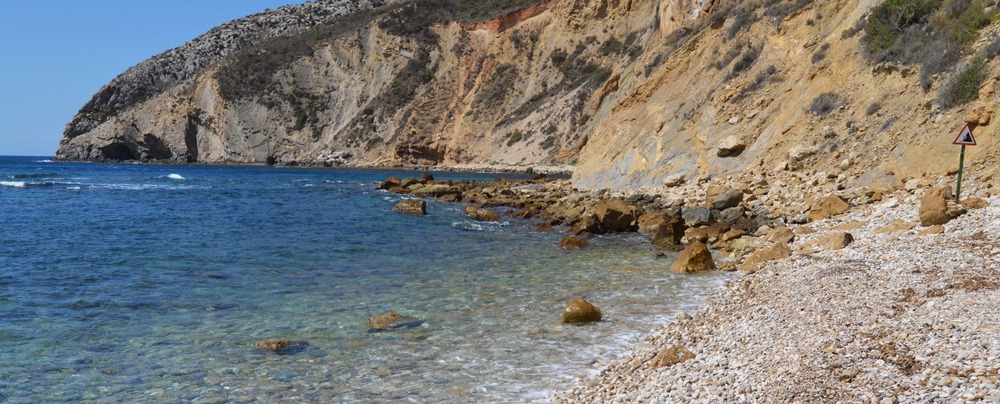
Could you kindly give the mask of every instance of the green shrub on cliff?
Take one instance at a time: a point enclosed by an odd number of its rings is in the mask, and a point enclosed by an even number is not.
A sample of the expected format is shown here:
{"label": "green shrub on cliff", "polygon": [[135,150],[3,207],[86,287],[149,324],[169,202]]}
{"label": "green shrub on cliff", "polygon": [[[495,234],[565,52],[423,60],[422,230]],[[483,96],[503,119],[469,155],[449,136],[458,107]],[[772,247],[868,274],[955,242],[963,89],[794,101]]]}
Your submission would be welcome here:
{"label": "green shrub on cliff", "polygon": [[939,95],[939,100],[943,108],[949,108],[961,105],[978,98],[979,89],[986,76],[984,71],[985,61],[982,57],[976,56],[945,83]]}

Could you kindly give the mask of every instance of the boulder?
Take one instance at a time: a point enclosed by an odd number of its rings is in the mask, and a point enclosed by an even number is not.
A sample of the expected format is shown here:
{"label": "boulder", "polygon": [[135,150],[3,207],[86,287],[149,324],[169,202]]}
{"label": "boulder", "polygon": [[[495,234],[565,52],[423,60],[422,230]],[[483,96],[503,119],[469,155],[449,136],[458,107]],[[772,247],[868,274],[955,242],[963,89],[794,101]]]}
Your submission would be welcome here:
{"label": "boulder", "polygon": [[670,221],[671,217],[667,212],[658,211],[644,214],[637,219],[638,229],[638,233],[646,235],[653,235],[661,225]]}
{"label": "boulder", "polygon": [[254,347],[261,350],[279,352],[285,352],[306,346],[306,342],[283,339],[268,338],[263,341],[254,344]]}
{"label": "boulder", "polygon": [[395,211],[408,214],[422,215],[426,215],[426,203],[424,200],[416,199],[404,199],[397,204],[394,209]]}
{"label": "boulder", "polygon": [[401,187],[401,180],[396,177],[387,177],[376,189],[385,190],[390,190],[394,188]]}
{"label": "boulder", "polygon": [[794,240],[795,236],[794,232],[790,228],[786,227],[781,227],[769,231],[763,238],[764,241],[775,243],[785,244],[789,244]]}
{"label": "boulder", "polygon": [[667,187],[676,187],[682,185],[685,181],[685,177],[683,173],[679,173],[666,177],[663,181],[663,185]]}
{"label": "boulder", "polygon": [[474,220],[478,221],[489,222],[498,222],[502,219],[498,213],[488,209],[478,208],[472,205],[467,205],[464,209],[468,216]]}
{"label": "boulder", "polygon": [[403,188],[411,188],[416,185],[422,185],[420,181],[421,180],[419,180],[415,178],[407,178],[402,180],[401,179],[400,186]]}
{"label": "boulder", "polygon": [[584,239],[579,237],[572,236],[568,236],[559,241],[559,246],[565,249],[570,250],[574,250],[586,247],[590,245],[590,243]]}
{"label": "boulder", "polygon": [[684,347],[679,345],[675,345],[659,352],[654,358],[650,364],[654,368],[659,368],[671,366],[684,362],[691,359],[695,358],[695,355]]}
{"label": "boulder", "polygon": [[722,210],[739,206],[739,205],[743,200],[743,194],[741,191],[728,187],[717,185],[710,185],[706,191],[706,207],[715,210]]}
{"label": "boulder", "polygon": [[686,230],[686,227],[681,219],[677,217],[671,217],[669,221],[665,223],[661,223],[656,229],[652,236],[652,243],[659,248],[674,250],[680,249],[680,244]]}
{"label": "boulder", "polygon": [[810,221],[814,221],[826,219],[837,216],[844,213],[850,209],[850,205],[843,199],[836,195],[832,195],[814,201],[810,206],[808,217]]}
{"label": "boulder", "polygon": [[421,174],[420,181],[424,182],[433,181],[434,181],[434,179],[433,175],[427,172],[425,172]]}
{"label": "boulder", "polygon": [[731,225],[731,226],[737,224],[741,218],[745,218],[744,212],[742,208],[738,207],[732,207],[722,210],[718,215],[718,221]]}
{"label": "boulder", "polygon": [[846,247],[854,241],[854,237],[850,233],[841,231],[835,231],[821,238],[817,241],[817,245],[828,250],[840,250]]}
{"label": "boulder", "polygon": [[730,230],[730,227],[724,223],[718,222],[711,225],[694,228],[688,228],[684,233],[684,239],[691,241],[698,241],[704,243],[715,242],[725,233]]}
{"label": "boulder", "polygon": [[567,324],[582,324],[601,321],[602,315],[601,310],[583,298],[573,298],[567,305],[563,311],[562,316],[562,323]]}
{"label": "boulder", "polygon": [[803,145],[796,145],[789,150],[788,155],[791,160],[797,162],[809,157],[816,153],[814,149],[807,147]]}
{"label": "boulder", "polygon": [[921,225],[926,226],[942,225],[945,224],[955,217],[965,213],[964,209],[957,206],[954,202],[950,187],[928,189],[922,197],[918,213]]}
{"label": "boulder", "polygon": [[419,326],[424,324],[425,321],[410,316],[402,315],[396,312],[391,312],[384,315],[371,317],[366,324],[369,332],[379,332],[395,330],[401,328],[410,328]]}
{"label": "boulder", "polygon": [[708,208],[701,208],[693,207],[684,209],[682,213],[682,217],[686,226],[689,227],[697,227],[707,225],[712,223],[711,212]]}
{"label": "boulder", "polygon": [[710,251],[706,245],[700,242],[694,242],[682,251],[668,270],[677,273],[689,273],[716,269],[716,265]]}
{"label": "boulder", "polygon": [[745,149],[746,145],[742,138],[737,135],[731,135],[721,141],[718,146],[717,151],[717,156],[722,157],[737,156]]}
{"label": "boulder", "polygon": [[619,232],[632,231],[636,229],[639,210],[636,206],[628,205],[622,199],[613,199],[606,202],[599,202],[595,207],[594,214],[600,224],[601,229],[605,232]]}
{"label": "boulder", "polygon": [[575,224],[570,228],[569,233],[575,235],[597,234],[601,234],[602,230],[599,222],[594,215],[588,215],[583,217]]}

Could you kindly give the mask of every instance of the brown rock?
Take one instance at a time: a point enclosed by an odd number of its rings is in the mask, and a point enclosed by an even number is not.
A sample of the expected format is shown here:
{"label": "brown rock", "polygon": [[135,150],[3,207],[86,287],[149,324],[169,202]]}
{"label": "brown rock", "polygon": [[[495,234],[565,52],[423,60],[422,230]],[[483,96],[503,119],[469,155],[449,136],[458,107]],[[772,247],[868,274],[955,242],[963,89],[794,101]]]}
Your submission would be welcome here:
{"label": "brown rock", "polygon": [[602,234],[600,223],[594,215],[588,215],[581,218],[577,223],[573,225],[569,231],[569,233],[575,235],[598,234]]}
{"label": "brown rock", "polygon": [[695,355],[684,347],[679,345],[674,345],[658,353],[651,363],[652,368],[659,368],[671,366],[684,362],[691,359],[695,358]]}
{"label": "brown rock", "polygon": [[688,228],[684,233],[684,237],[689,241],[697,241],[705,243],[718,241],[724,233],[728,232],[731,228],[726,224],[719,221],[708,226],[703,226],[696,228]]}
{"label": "brown rock", "polygon": [[272,351],[276,351],[278,352],[287,350],[305,345],[305,341],[298,341],[283,339],[268,338],[263,341],[256,343],[254,347],[261,350]]}
{"label": "brown rock", "polygon": [[984,208],[989,206],[989,203],[985,200],[981,198],[975,197],[968,197],[960,203],[968,209],[975,210]]}
{"label": "brown rock", "polygon": [[622,232],[635,230],[639,215],[639,211],[637,207],[626,204],[622,199],[613,199],[606,202],[599,202],[595,207],[594,214],[600,224],[601,230],[605,232]]}
{"label": "brown rock", "polygon": [[729,272],[736,271],[738,268],[737,261],[724,261],[719,265],[719,269],[720,271]]}
{"label": "brown rock", "polygon": [[366,323],[369,332],[375,332],[388,331],[400,328],[404,328],[415,327],[424,324],[425,322],[414,317],[402,315],[396,312],[390,312],[390,313],[380,316],[371,317]]}
{"label": "brown rock", "polygon": [[815,221],[829,218],[840,215],[849,210],[850,206],[847,202],[838,196],[832,195],[815,201],[810,207],[810,211],[808,216],[810,221]]}
{"label": "brown rock", "polygon": [[706,205],[709,209],[720,210],[738,206],[743,200],[743,194],[741,191],[728,187],[717,185],[709,185],[706,191]]}
{"label": "brown rock", "polygon": [[404,199],[398,203],[394,209],[395,211],[403,213],[419,215],[426,215],[426,203],[424,200],[416,199]]}
{"label": "brown rock", "polygon": [[860,229],[860,228],[864,227],[865,223],[858,221],[844,223],[833,228],[833,230],[847,231]]}
{"label": "brown rock", "polygon": [[499,214],[491,210],[486,209],[478,208],[472,205],[467,205],[464,209],[468,216],[474,220],[478,221],[489,222],[498,222],[502,219]]}
{"label": "brown rock", "polygon": [[960,209],[949,207],[949,201],[953,200],[950,187],[928,189],[921,199],[919,211],[920,224],[924,226],[942,225],[948,222],[955,217],[963,213]]}
{"label": "brown rock", "polygon": [[920,234],[925,235],[941,234],[945,232],[944,226],[940,225],[934,225],[926,228],[920,232]]}
{"label": "brown rock", "polygon": [[747,234],[745,231],[740,229],[733,229],[723,234],[719,237],[719,241],[724,242],[729,242],[740,238]]}
{"label": "brown rock", "polygon": [[646,235],[653,235],[658,229],[661,224],[666,223],[670,220],[670,215],[666,212],[654,212],[643,214],[637,219],[638,227],[638,233]]}
{"label": "brown rock", "polygon": [[854,241],[853,235],[849,233],[841,231],[833,232],[825,236],[818,240],[818,245],[828,250],[839,250],[844,248]]}
{"label": "brown rock", "polygon": [[716,265],[712,256],[711,252],[706,245],[700,242],[694,242],[682,251],[668,270],[677,273],[689,273],[701,271],[716,270]]}
{"label": "brown rock", "polygon": [[764,241],[780,244],[788,244],[792,242],[795,238],[795,234],[790,228],[786,227],[782,227],[773,229],[766,234],[763,238]]}
{"label": "brown rock", "polygon": [[747,257],[740,266],[740,269],[746,271],[759,269],[764,264],[768,262],[785,258],[791,256],[791,250],[787,244],[783,243],[776,243],[765,249],[757,251]]}
{"label": "brown rock", "polygon": [[559,246],[565,249],[570,250],[574,250],[586,247],[590,245],[590,243],[584,239],[579,237],[572,236],[568,236],[559,241]]}
{"label": "brown rock", "polygon": [[567,324],[581,324],[601,321],[602,315],[601,310],[583,298],[574,298],[567,305],[562,314],[562,323]]}
{"label": "brown rock", "polygon": [[433,181],[434,181],[434,179],[433,175],[427,172],[425,172],[421,174],[420,181],[424,182]]}
{"label": "brown rock", "polygon": [[915,224],[901,219],[898,219],[885,226],[879,228],[875,230],[875,234],[880,234],[903,231],[911,229],[915,227]]}
{"label": "brown rock", "polygon": [[686,227],[682,219],[678,217],[671,217],[669,221],[665,223],[661,223],[656,229],[652,237],[652,243],[659,248],[674,250],[679,250],[681,247],[680,243],[686,231]]}
{"label": "brown rock", "polygon": [[376,189],[385,190],[390,190],[397,187],[401,187],[401,180],[396,177],[387,177]]}

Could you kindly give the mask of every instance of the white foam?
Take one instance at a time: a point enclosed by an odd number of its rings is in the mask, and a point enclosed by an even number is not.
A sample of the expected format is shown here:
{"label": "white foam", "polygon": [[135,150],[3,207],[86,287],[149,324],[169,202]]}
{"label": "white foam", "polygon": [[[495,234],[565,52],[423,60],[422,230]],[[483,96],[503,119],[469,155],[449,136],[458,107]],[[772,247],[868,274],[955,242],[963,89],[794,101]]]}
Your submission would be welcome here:
{"label": "white foam", "polygon": [[170,174],[165,177],[167,178],[177,180],[185,180],[185,178],[179,174],[173,173]]}
{"label": "white foam", "polygon": [[54,161],[49,159],[43,159],[45,160],[41,160],[33,161],[36,163],[51,163]]}
{"label": "white foam", "polygon": [[27,184],[23,181],[0,181],[0,186],[8,187],[21,188],[26,188]]}

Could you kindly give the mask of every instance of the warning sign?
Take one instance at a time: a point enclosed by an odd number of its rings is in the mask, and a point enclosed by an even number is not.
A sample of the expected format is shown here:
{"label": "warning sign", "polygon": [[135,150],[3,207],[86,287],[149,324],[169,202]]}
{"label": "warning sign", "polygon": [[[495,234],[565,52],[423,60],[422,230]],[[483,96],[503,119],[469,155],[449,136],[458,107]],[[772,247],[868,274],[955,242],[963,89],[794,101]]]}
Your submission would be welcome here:
{"label": "warning sign", "polygon": [[969,124],[966,124],[958,135],[953,142],[953,144],[960,145],[976,145],[975,139],[973,135]]}

